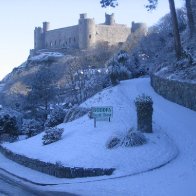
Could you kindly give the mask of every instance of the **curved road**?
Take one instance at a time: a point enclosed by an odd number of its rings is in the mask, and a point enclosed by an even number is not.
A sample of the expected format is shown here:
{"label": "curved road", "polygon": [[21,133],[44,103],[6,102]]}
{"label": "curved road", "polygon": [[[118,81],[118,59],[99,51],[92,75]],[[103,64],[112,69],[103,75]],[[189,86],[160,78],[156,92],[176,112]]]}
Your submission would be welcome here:
{"label": "curved road", "polygon": [[17,181],[12,178],[9,177],[5,175],[0,172],[0,195],[5,196],[23,196],[21,195],[30,196],[67,196],[74,196],[73,194],[65,193],[67,192],[44,191],[42,187],[38,187],[38,186],[35,188],[32,186],[25,185],[24,182],[20,181]]}

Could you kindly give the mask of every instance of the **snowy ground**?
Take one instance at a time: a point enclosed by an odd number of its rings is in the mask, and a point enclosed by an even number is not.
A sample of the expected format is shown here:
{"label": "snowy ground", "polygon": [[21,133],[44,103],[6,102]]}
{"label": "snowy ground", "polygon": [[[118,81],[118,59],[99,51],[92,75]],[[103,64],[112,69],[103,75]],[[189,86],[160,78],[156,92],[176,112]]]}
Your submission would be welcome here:
{"label": "snowy ground", "polygon": [[[114,107],[114,117],[111,123],[105,122],[99,122],[96,129],[93,128],[93,122],[86,117],[82,117],[73,123],[64,124],[60,125],[66,129],[62,140],[55,144],[44,147],[41,144],[41,136],[37,136],[32,139],[5,146],[16,152],[45,160],[49,159],[53,161],[61,159],[64,164],[79,166],[91,166],[95,164],[95,166],[114,166],[118,169],[112,177],[101,177],[71,180],[59,179],[25,168],[0,156],[0,166],[22,177],[28,178],[35,182],[54,183],[61,183],[58,185],[52,186],[48,186],[47,189],[76,193],[80,195],[121,195],[146,196],[150,195],[155,196],[171,196],[175,195],[182,196],[186,195],[191,196],[196,196],[196,190],[195,183],[196,177],[196,155],[195,151],[196,147],[196,112],[190,110],[166,100],[156,94],[150,86],[149,79],[136,79],[138,80],[125,81],[115,88],[104,91],[85,103],[85,106],[98,105],[110,105]],[[147,135],[149,143],[141,147],[125,149],[123,148],[116,150],[105,150],[105,142],[110,135],[117,132],[121,134],[129,128],[136,125],[136,116],[133,101],[136,96],[141,93],[145,93],[153,97],[154,105],[154,114],[153,116],[155,133],[151,136]],[[168,164],[158,169],[138,174],[139,175],[130,175],[140,171],[144,171],[157,166],[173,158],[177,155],[178,148],[178,156]],[[102,154],[102,161],[95,162],[96,159],[101,157]],[[85,161],[89,154],[91,162]],[[103,160],[107,154],[111,155]],[[86,154],[83,149],[88,149]],[[75,142],[73,146],[73,142],[73,138],[75,138]],[[62,151],[61,156],[57,152]],[[95,145],[95,149],[91,148]],[[71,150],[71,153],[66,153]]]}

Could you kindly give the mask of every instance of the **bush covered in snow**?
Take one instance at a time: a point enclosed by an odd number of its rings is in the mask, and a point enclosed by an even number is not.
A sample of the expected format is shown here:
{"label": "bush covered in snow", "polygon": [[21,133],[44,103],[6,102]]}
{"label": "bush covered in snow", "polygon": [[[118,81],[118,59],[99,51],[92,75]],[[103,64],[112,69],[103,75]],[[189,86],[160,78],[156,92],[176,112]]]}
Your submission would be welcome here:
{"label": "bush covered in snow", "polygon": [[50,128],[45,131],[45,133],[42,138],[43,142],[43,145],[46,145],[57,141],[61,139],[62,135],[62,134],[64,130],[65,129],[61,128],[53,127],[55,128]]}
{"label": "bush covered in snow", "polygon": [[153,106],[153,102],[151,97],[144,94],[143,94],[136,97],[135,102],[135,104],[137,112],[137,127],[139,131],[150,133],[152,132],[152,122]]}
{"label": "bush covered in snow", "polygon": [[125,80],[131,78],[131,73],[127,68],[126,66],[119,63],[118,61],[114,60],[109,64],[108,70],[109,68],[109,74],[111,82],[113,85],[117,85],[118,84],[120,80]]}
{"label": "bush covered in snow", "polygon": [[18,129],[16,117],[13,117],[7,114],[5,115],[1,115],[0,118],[0,134],[5,134],[3,133],[10,134],[8,135],[14,139],[18,138],[19,133],[19,129]]}
{"label": "bush covered in snow", "polygon": [[106,144],[106,147],[109,149],[117,148],[120,144],[121,143],[121,139],[117,136],[113,136],[110,138],[109,139]]}
{"label": "bush covered in snow", "polygon": [[38,134],[42,131],[43,131],[43,124],[40,122],[36,120],[32,119],[25,119],[23,120],[22,129],[22,133],[26,135],[27,135],[28,138],[34,136]]}
{"label": "bush covered in snow", "polygon": [[145,137],[142,132],[136,131],[132,128],[125,134],[123,135],[117,135],[113,136],[107,141],[106,146],[109,149],[111,149],[119,147],[119,146],[124,147],[128,147],[139,146],[145,144],[147,141]]}
{"label": "bush covered in snow", "polygon": [[5,118],[5,116],[9,116],[9,118],[15,118],[17,125],[18,129],[21,129],[22,124],[23,114],[17,111],[7,107],[3,107],[0,111],[0,118]]}
{"label": "bush covered in snow", "polygon": [[139,131],[135,131],[132,129],[129,131],[128,132],[122,140],[121,145],[127,147],[135,146],[139,146],[144,144],[146,143],[146,139],[144,135],[140,132]]}
{"label": "bush covered in snow", "polygon": [[50,114],[48,119],[47,119],[45,123],[45,127],[52,127],[56,126],[61,123],[63,123],[65,116],[66,112],[64,111],[62,107],[57,107],[53,109]]}
{"label": "bush covered in snow", "polygon": [[111,82],[113,85],[117,85],[119,82],[119,81],[128,79],[132,78],[132,74],[129,69],[129,56],[127,52],[122,50],[113,58],[113,59],[108,65],[109,74]]}

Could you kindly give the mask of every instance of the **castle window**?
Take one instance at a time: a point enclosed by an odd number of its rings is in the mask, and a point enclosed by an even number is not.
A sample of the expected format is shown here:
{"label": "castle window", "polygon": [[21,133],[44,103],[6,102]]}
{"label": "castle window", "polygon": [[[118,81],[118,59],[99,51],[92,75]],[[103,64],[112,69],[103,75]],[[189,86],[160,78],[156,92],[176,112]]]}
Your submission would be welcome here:
{"label": "castle window", "polygon": [[69,43],[71,43],[71,38],[69,38]]}
{"label": "castle window", "polygon": [[74,42],[76,42],[75,36],[74,38]]}
{"label": "castle window", "polygon": [[59,47],[61,44],[61,40],[59,40]]}
{"label": "castle window", "polygon": [[51,41],[50,43],[50,47],[54,46],[53,45]]}
{"label": "castle window", "polygon": [[66,40],[66,46],[68,44]]}
{"label": "castle window", "polygon": [[57,43],[57,42],[55,39],[55,47]]}
{"label": "castle window", "polygon": [[89,39],[91,39],[91,33],[89,36]]}

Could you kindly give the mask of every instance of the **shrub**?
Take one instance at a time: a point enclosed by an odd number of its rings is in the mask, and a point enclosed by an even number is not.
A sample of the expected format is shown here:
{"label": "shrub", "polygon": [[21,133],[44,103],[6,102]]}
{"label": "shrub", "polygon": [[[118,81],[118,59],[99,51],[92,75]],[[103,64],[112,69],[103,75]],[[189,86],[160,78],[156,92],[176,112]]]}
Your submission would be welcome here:
{"label": "shrub", "polygon": [[109,150],[110,149],[116,148],[120,145],[121,139],[116,136],[111,137],[108,141],[107,140],[106,146]]}
{"label": "shrub", "polygon": [[65,116],[66,112],[60,107],[57,107],[52,110],[50,115],[48,119],[47,119],[45,123],[45,127],[53,127],[58,125],[59,124],[63,123]]}
{"label": "shrub", "polygon": [[109,149],[111,149],[119,147],[119,146],[124,147],[128,147],[139,146],[145,144],[147,141],[145,137],[142,132],[136,131],[132,128],[124,135],[114,136],[113,136],[107,141],[106,146]]}
{"label": "shrub", "polygon": [[9,134],[9,136],[13,138],[13,142],[16,138],[18,138],[19,133],[19,129],[18,129],[16,117],[13,117],[7,114],[3,116],[0,116],[0,129],[1,133],[5,133]]}
{"label": "shrub", "polygon": [[132,128],[122,140],[121,145],[126,147],[137,146],[145,144],[147,142],[145,136],[140,132],[136,131],[135,132]]}
{"label": "shrub", "polygon": [[63,128],[59,128],[55,127],[53,128],[49,128],[49,129],[45,131],[45,133],[42,138],[43,142],[43,145],[46,145],[57,141],[61,139],[62,135],[62,134],[64,130]]}
{"label": "shrub", "polygon": [[22,133],[27,135],[28,139],[29,138],[38,134],[41,132],[42,132],[43,128],[43,127],[42,123],[33,119],[25,119],[24,121],[23,119],[22,129]]}
{"label": "shrub", "polygon": [[137,112],[137,128],[138,130],[143,132],[150,133],[152,132],[152,122],[153,106],[153,102],[151,97],[144,94],[143,94],[139,96],[135,99],[135,104]]}

